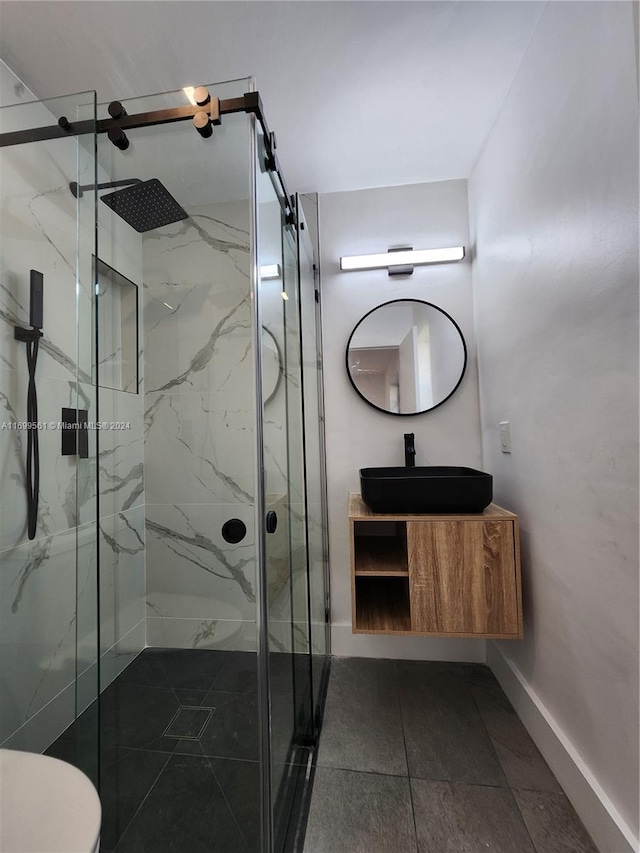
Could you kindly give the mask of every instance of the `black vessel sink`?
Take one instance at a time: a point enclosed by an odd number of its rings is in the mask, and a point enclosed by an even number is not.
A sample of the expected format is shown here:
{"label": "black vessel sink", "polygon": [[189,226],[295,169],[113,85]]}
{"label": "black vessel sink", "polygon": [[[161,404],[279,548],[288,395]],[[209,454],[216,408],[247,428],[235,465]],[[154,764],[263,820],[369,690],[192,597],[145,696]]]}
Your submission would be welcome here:
{"label": "black vessel sink", "polygon": [[430,467],[385,467],[360,469],[361,494],[364,502],[373,512],[388,513],[480,513],[492,502],[492,475],[466,467],[435,466]]}

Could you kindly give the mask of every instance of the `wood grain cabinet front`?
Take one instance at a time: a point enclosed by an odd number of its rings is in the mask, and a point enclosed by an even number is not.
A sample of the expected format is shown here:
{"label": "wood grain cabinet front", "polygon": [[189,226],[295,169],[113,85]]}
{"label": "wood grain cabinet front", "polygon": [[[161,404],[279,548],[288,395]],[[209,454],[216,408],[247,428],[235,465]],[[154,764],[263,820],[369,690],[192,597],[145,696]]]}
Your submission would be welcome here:
{"label": "wood grain cabinet front", "polygon": [[522,638],[522,615],[518,517],[492,503],[482,514],[426,516],[401,516],[374,514],[362,503],[359,495],[351,495],[350,506],[353,632],[415,634],[437,636],[517,639]]}

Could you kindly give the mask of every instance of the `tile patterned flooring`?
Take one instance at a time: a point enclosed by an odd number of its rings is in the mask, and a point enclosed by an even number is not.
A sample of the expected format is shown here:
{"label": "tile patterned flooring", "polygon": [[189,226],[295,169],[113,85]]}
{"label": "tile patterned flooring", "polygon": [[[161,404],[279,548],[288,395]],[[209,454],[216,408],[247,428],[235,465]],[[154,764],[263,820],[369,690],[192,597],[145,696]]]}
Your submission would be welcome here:
{"label": "tile patterned flooring", "polygon": [[536,853],[598,853],[587,832],[489,669],[483,665],[424,662],[333,658],[304,849],[304,853]]}
{"label": "tile patterned flooring", "polygon": [[98,722],[95,702],[46,752],[81,767],[99,786],[103,812],[100,853],[258,853],[260,817],[256,654],[205,650],[173,650],[147,649],[102,693],[100,705],[100,762],[98,770],[97,736]]}
{"label": "tile patterned flooring", "polygon": [[[481,665],[333,658],[303,853],[507,853],[598,853],[587,833],[489,669]],[[46,752],[80,766],[100,783],[103,817],[101,853],[259,853],[259,769],[255,655],[246,652],[150,650],[143,652],[102,695],[100,713],[101,750],[98,770],[96,707],[89,708]]]}

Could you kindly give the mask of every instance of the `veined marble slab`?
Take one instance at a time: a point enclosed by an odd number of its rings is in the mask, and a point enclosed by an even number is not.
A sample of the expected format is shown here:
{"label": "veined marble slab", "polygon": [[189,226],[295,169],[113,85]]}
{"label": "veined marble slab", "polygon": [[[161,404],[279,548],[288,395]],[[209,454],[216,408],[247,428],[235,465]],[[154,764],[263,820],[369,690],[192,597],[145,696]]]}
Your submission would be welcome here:
{"label": "veined marble slab", "polygon": [[0,574],[0,679],[2,686],[0,693],[0,742],[32,717],[70,683],[74,682],[76,671],[76,615],[87,605],[92,606],[86,596],[90,594],[90,584],[84,583],[76,587],[76,548],[80,564],[93,565],[89,552],[95,547],[95,529],[92,524],[82,528],[69,530],[3,551],[1,555],[2,567]]}
{"label": "veined marble slab", "polygon": [[138,507],[101,519],[100,524],[100,616],[102,653],[117,645],[118,641],[145,617],[145,530],[144,507]]}
{"label": "veined marble slab", "polygon": [[[157,617],[181,617],[208,620],[223,619],[256,620],[254,510],[251,504],[169,505],[152,505],[146,504],[147,615]],[[240,518],[247,527],[246,537],[238,544],[226,543],[221,534],[222,524],[232,518]]]}

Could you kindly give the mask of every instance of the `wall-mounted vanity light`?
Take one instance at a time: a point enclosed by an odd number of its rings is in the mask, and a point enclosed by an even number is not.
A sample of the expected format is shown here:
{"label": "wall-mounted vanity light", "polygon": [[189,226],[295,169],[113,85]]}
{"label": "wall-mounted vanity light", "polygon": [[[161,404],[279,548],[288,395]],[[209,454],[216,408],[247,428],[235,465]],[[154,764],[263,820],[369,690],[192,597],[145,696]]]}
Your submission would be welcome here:
{"label": "wall-mounted vanity light", "polygon": [[410,275],[413,271],[413,267],[417,265],[452,262],[461,261],[465,256],[465,247],[460,246],[438,249],[414,250],[410,247],[398,249],[390,249],[384,253],[340,257],[340,267],[342,271],[368,270],[388,267],[389,275]]}

